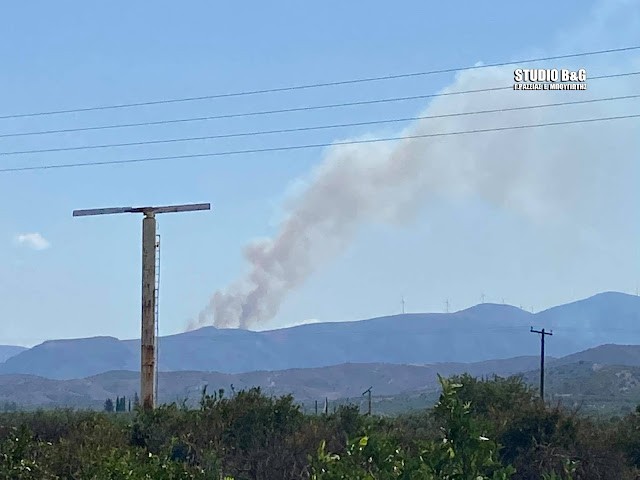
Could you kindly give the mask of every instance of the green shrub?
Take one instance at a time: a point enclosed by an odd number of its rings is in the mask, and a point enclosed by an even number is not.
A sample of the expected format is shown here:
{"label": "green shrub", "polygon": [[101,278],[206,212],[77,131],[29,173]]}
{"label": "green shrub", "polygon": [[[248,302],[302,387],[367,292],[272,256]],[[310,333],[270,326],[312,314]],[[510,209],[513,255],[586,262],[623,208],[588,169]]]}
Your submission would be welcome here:
{"label": "green shrub", "polygon": [[330,415],[304,415],[290,396],[267,397],[258,389],[238,392],[227,398],[222,390],[202,397],[199,409],[188,409],[183,405],[169,404],[148,412],[114,413],[64,410],[0,413],[0,479],[84,480],[89,479],[221,479],[222,473],[238,480],[364,479],[473,480],[481,479],[542,480],[623,480],[640,478],[640,414],[636,413],[615,420],[597,421],[559,407],[544,407],[519,378],[479,380],[464,375],[441,381],[442,393],[435,408],[396,417],[362,416],[356,406],[342,406]]}
{"label": "green shrub", "polygon": [[463,385],[453,383],[440,377],[442,392],[440,399],[434,410],[435,415],[443,422],[442,437],[439,441],[432,441],[425,444],[417,455],[408,455],[403,449],[388,438],[374,435],[362,437],[351,443],[344,455],[326,453],[324,442],[312,462],[312,480],[336,480],[340,479],[359,480],[415,479],[432,480],[508,480],[516,471],[510,466],[504,466],[495,458],[498,448],[496,444],[484,435],[480,427],[474,420],[470,413],[470,403],[461,401],[456,392]]}

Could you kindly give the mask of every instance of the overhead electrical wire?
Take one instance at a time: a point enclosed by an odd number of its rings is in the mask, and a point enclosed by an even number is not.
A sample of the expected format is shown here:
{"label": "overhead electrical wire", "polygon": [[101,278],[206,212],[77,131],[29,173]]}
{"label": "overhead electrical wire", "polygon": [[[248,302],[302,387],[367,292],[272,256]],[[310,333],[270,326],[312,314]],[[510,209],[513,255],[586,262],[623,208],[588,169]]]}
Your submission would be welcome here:
{"label": "overhead electrical wire", "polygon": [[362,140],[355,140],[312,144],[294,145],[251,149],[210,152],[195,154],[176,155],[100,161],[13,167],[4,168],[0,169],[0,173],[73,168],[107,165],[116,165],[188,159],[237,155],[297,150],[345,145],[365,144],[417,139],[421,139],[483,133],[567,125],[581,124],[639,118],[640,114],[635,114],[607,117],[594,118],[535,124],[469,130],[463,131],[432,133]]}
{"label": "overhead electrical wire", "polygon": [[493,109],[465,112],[420,116],[347,123],[269,130],[264,130],[202,136],[140,141],[131,142],[64,147],[0,152],[0,156],[5,156],[73,151],[137,146],[186,142],[239,137],[244,137],[309,131],[384,124],[433,119],[457,117],[484,114],[499,113],[584,104],[640,98],[640,94],[629,95],[543,104]]}
{"label": "overhead electrical wire", "polygon": [[165,99],[150,101],[106,105],[46,111],[10,114],[0,116],[0,119],[6,119],[43,116],[84,112],[138,107],[165,104],[196,101],[271,93],[362,83],[432,75],[503,66],[582,57],[631,51],[640,49],[639,45],[619,48],[568,54],[485,64],[469,66],[381,76],[337,81],[252,90],[199,96]]}
{"label": "overhead electrical wire", "polygon": [[245,117],[318,110],[386,103],[391,103],[412,100],[431,98],[443,96],[449,96],[512,89],[511,85],[506,87],[498,87],[470,90],[417,95],[347,102],[299,107],[294,107],[281,109],[265,110],[242,112],[201,117],[191,117],[180,119],[174,119],[144,122],[125,124],[118,124],[88,127],[20,133],[0,134],[0,138],[30,135],[36,135],[58,133],[67,133],[81,131],[148,126],[169,124]]}
{"label": "overhead electrical wire", "polygon": [[[513,85],[507,86],[449,92],[442,92],[409,96],[394,97],[328,104],[267,110],[242,112],[209,116],[183,118],[132,123],[104,125],[35,131],[8,133],[0,133],[0,138],[10,138],[15,137],[65,133],[123,128],[129,128],[193,122],[276,114],[318,110],[387,103],[460,95],[508,90],[513,90]],[[596,76],[589,78],[589,81],[634,76],[640,75],[640,71],[629,72]]]}

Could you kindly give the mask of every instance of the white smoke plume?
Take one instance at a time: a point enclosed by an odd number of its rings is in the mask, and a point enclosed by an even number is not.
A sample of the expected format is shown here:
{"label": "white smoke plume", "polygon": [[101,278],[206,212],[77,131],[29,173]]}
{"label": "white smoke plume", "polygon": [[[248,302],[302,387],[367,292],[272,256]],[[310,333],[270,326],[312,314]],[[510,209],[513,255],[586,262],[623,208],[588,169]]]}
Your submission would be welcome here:
{"label": "white smoke plume", "polygon": [[[371,222],[407,222],[432,198],[446,196],[453,199],[470,195],[525,216],[536,222],[555,222],[578,221],[582,210],[603,208],[594,192],[610,190],[633,166],[633,153],[638,154],[638,119],[609,122],[404,140],[394,142],[334,146],[328,149],[323,160],[309,177],[304,189],[285,205],[285,218],[274,237],[250,243],[244,250],[249,272],[227,288],[214,293],[208,305],[188,328],[212,324],[219,327],[250,328],[273,319],[289,292],[301,286],[320,265],[334,258],[349,245],[361,225]],[[640,100],[631,100],[423,120],[415,122],[396,135],[404,136],[463,131],[640,113]],[[588,91],[545,92],[497,91],[455,96],[436,97],[421,115],[438,115],[640,93],[638,76],[624,79],[588,81]],[[445,91],[459,91],[512,85],[514,66],[463,71]],[[637,53],[630,53],[602,62],[594,62],[587,72],[592,76],[639,69]],[[546,66],[578,69],[588,64],[579,60]],[[538,68],[538,64],[520,66]]]}

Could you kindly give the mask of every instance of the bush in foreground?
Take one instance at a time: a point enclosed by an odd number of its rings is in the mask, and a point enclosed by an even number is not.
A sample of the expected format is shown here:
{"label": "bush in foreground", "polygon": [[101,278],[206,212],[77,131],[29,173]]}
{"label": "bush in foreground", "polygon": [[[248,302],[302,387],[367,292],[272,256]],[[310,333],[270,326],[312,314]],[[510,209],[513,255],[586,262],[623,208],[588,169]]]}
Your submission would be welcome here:
{"label": "bush in foreground", "polygon": [[443,380],[440,401],[433,409],[393,418],[360,415],[357,407],[344,406],[331,415],[305,416],[290,396],[275,398],[263,395],[259,388],[240,392],[227,398],[222,390],[203,397],[199,409],[189,409],[172,403],[150,412],[114,413],[64,410],[0,413],[0,480],[108,479],[221,479],[226,475],[236,480],[364,479],[487,480],[624,480],[638,478],[640,434],[640,413],[603,423],[557,407],[545,407],[535,397],[534,393],[518,378],[480,380],[465,376]]}

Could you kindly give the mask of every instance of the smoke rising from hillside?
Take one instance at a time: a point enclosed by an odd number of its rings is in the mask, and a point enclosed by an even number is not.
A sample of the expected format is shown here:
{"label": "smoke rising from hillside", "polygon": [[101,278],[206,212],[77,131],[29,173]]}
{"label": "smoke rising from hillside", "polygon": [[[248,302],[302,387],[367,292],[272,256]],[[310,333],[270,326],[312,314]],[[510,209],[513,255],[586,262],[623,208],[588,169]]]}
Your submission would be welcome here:
{"label": "smoke rising from hillside", "polygon": [[[637,129],[637,121],[625,121],[404,140],[396,142],[333,146],[327,150],[323,160],[308,178],[304,189],[285,204],[285,218],[274,237],[252,242],[243,249],[249,272],[225,289],[215,292],[207,306],[190,328],[211,324],[220,327],[250,328],[273,319],[289,292],[301,286],[316,268],[336,257],[350,244],[361,225],[371,222],[406,223],[432,198],[444,196],[453,199],[471,196],[542,223],[578,221],[585,211],[593,212],[604,207],[601,201],[632,164],[631,151],[638,152],[638,142],[632,132]],[[420,120],[396,134],[403,136],[482,129],[637,113],[639,100],[629,100],[491,114]],[[632,88],[637,76],[621,80],[588,82],[587,92],[522,92],[510,90],[435,98],[422,114],[435,115],[622,95],[637,92]],[[513,66],[461,72],[446,92],[506,86],[513,83]],[[592,75],[613,73],[612,63],[605,63],[588,71]],[[628,55],[618,71],[633,70]],[[559,68],[579,68],[583,65],[553,65]]]}

